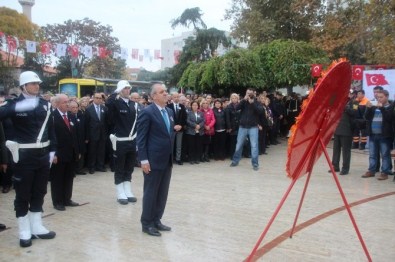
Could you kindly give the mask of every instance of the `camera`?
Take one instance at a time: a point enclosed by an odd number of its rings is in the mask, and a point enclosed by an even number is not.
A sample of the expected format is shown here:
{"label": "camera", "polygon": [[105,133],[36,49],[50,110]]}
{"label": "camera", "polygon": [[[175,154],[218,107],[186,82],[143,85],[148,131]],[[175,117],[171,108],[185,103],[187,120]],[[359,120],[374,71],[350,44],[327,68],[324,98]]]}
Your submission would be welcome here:
{"label": "camera", "polygon": [[250,93],[249,96],[250,99],[253,99],[255,97],[253,93]]}

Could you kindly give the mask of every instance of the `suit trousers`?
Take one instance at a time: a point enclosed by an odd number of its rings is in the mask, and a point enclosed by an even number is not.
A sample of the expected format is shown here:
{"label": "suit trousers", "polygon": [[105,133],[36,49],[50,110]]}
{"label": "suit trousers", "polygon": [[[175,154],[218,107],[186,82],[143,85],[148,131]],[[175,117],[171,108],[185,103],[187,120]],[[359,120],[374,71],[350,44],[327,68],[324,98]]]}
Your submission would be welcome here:
{"label": "suit trousers", "polygon": [[342,153],[343,161],[341,171],[348,173],[350,168],[351,155],[352,137],[353,136],[351,136],[334,135],[333,150],[332,164],[334,168],[335,169],[340,170],[340,165],[339,167],[340,160],[340,156]]}
{"label": "suit trousers", "polygon": [[162,170],[153,170],[148,174],[144,174],[144,185],[143,204],[143,208],[141,218],[142,227],[145,228],[149,227],[153,227],[156,223],[160,221],[164,213],[165,208],[167,200],[169,187],[171,178],[172,166],[169,164],[166,169]]}
{"label": "suit trousers", "polygon": [[29,210],[33,212],[43,212],[42,206],[44,202],[44,198],[47,192],[47,186],[49,174],[49,151],[47,147],[42,149],[19,149],[19,162],[13,165],[14,174],[13,178],[16,196],[15,197],[14,205],[16,213],[16,217],[22,217],[26,215]]}
{"label": "suit trousers", "polygon": [[114,179],[115,184],[117,185],[126,181],[131,181],[132,177],[132,174],[134,170],[134,166],[136,158],[136,148],[135,144],[128,141],[117,142],[117,149],[114,153],[114,162],[115,166]]}
{"label": "suit trousers", "polygon": [[175,157],[176,161],[180,161],[182,160],[181,155],[182,157],[182,148],[183,136],[183,132],[181,131],[177,132],[176,131],[175,142]]}
{"label": "suit trousers", "polygon": [[75,167],[77,162],[72,161],[70,162],[59,162],[56,164],[52,164],[50,172],[51,190],[52,199],[53,205],[65,205],[70,201],[72,197],[72,193]]}
{"label": "suit trousers", "polygon": [[103,140],[93,141],[89,141],[88,152],[88,161],[87,165],[89,169],[95,169],[95,168],[99,169],[104,168],[105,153],[105,149],[106,141],[104,138]]}

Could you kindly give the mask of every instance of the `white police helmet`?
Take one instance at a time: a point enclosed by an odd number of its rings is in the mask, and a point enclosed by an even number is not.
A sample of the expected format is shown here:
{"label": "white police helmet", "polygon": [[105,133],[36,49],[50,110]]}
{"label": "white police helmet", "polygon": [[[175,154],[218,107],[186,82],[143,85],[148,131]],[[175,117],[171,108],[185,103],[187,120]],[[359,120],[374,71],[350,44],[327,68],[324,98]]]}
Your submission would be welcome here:
{"label": "white police helmet", "polygon": [[42,83],[42,82],[38,75],[34,72],[30,71],[27,71],[20,74],[19,83],[20,86],[23,86],[28,83],[39,82],[37,83]]}
{"label": "white police helmet", "polygon": [[131,88],[131,86],[127,80],[120,80],[117,84],[117,89],[116,87],[115,93],[117,93],[122,92],[120,91],[127,87]]}

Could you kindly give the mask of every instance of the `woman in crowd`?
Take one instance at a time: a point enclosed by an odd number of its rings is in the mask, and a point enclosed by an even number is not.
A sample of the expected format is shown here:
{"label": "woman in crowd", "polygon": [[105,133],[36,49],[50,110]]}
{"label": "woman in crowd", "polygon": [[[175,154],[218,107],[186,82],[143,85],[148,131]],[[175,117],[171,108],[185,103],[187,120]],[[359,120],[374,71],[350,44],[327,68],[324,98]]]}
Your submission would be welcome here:
{"label": "woman in crowd", "polygon": [[203,113],[199,111],[199,104],[196,100],[191,103],[191,109],[187,115],[187,124],[185,132],[187,138],[188,148],[188,152],[189,160],[190,164],[199,164],[199,161],[202,154],[202,137],[204,134],[204,123],[205,121]]}
{"label": "woman in crowd", "polygon": [[203,98],[200,105],[201,109],[201,112],[203,112],[205,120],[204,128],[203,145],[203,153],[201,159],[203,163],[205,161],[210,163],[209,156],[210,145],[212,141],[212,137],[213,137],[215,133],[214,126],[216,121],[215,118],[213,111],[210,107],[208,101],[204,99]]}
{"label": "woman in crowd", "polygon": [[259,123],[260,121],[259,128],[259,153],[260,155],[264,154],[268,154],[266,152],[267,140],[267,136],[269,128],[268,113],[268,109],[266,105],[266,101],[268,98],[263,94],[259,95],[259,100],[263,107],[264,111],[260,116]]}
{"label": "woman in crowd", "polygon": [[215,123],[214,127],[215,131],[215,134],[213,138],[213,149],[214,159],[217,160],[223,160],[225,159],[226,145],[226,132],[225,113],[222,107],[222,101],[218,99],[217,98],[214,102],[214,108],[213,110],[215,118]]}
{"label": "woman in crowd", "polygon": [[272,134],[272,130],[274,122],[273,118],[273,114],[269,105],[270,105],[270,101],[271,102],[269,97],[266,97],[265,101],[263,102],[265,103],[264,110],[266,113],[267,121],[268,125],[265,142],[265,148],[268,148],[269,143],[271,134]]}
{"label": "woman in crowd", "polygon": [[229,136],[228,135],[229,142],[228,155],[228,156],[232,157],[234,153],[237,141],[237,138],[239,126],[240,110],[237,110],[236,107],[239,102],[239,97],[236,93],[232,93],[230,97],[230,102],[228,106],[226,107],[225,112],[226,131]]}

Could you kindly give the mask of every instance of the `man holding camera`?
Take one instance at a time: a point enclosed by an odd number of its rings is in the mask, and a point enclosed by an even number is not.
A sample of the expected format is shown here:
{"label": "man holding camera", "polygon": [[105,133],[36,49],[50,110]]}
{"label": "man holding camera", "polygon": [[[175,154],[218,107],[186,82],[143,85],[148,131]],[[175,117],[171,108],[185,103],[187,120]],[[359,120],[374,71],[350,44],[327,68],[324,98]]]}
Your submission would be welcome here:
{"label": "man holding camera", "polygon": [[237,142],[235,152],[232,159],[231,167],[237,166],[242,156],[242,152],[244,143],[247,135],[249,136],[250,143],[251,147],[251,159],[253,170],[257,171],[259,168],[258,157],[259,153],[258,144],[258,133],[259,115],[263,113],[263,108],[261,104],[256,100],[255,92],[252,88],[248,88],[245,96],[243,100],[236,106],[236,110],[240,110],[240,124],[237,138]]}

